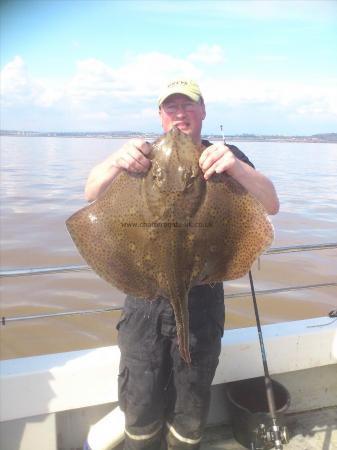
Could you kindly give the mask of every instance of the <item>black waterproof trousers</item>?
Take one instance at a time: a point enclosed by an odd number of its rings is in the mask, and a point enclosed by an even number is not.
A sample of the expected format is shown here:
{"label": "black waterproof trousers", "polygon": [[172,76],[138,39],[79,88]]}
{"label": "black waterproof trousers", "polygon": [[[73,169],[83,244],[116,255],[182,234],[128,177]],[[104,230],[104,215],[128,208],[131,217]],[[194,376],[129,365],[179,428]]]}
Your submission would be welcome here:
{"label": "black waterproof trousers", "polygon": [[173,310],[168,300],[163,298],[151,301],[126,297],[124,311],[118,326],[118,337],[121,354],[119,381],[119,403],[126,416],[125,443],[124,450],[195,450],[200,448],[200,443],[209,408],[210,388],[216,369],[221,348],[221,337],[223,333],[224,315],[224,301],[222,284],[217,284],[213,287],[206,285],[192,288],[189,295],[190,335],[190,350],[192,363],[189,367],[181,358],[178,348]]}

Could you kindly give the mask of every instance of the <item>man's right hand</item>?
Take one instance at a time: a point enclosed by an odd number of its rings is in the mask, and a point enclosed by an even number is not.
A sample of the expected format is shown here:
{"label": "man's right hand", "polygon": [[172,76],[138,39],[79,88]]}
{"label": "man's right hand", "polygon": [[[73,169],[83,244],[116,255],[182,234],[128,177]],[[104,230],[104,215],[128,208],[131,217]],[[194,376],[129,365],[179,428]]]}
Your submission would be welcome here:
{"label": "man's right hand", "polygon": [[152,162],[146,157],[150,152],[152,148],[151,144],[142,139],[131,139],[118,150],[112,157],[115,167],[120,169],[124,169],[130,172],[134,172],[139,173],[148,171]]}
{"label": "man's right hand", "polygon": [[91,171],[88,178],[85,189],[85,198],[90,202],[96,200],[108,187],[111,183],[122,170],[126,170],[132,173],[139,173],[146,172],[150,169],[151,162],[147,157],[152,148],[151,144],[142,139],[132,139],[127,142],[117,151],[111,155],[103,162],[94,167]]}

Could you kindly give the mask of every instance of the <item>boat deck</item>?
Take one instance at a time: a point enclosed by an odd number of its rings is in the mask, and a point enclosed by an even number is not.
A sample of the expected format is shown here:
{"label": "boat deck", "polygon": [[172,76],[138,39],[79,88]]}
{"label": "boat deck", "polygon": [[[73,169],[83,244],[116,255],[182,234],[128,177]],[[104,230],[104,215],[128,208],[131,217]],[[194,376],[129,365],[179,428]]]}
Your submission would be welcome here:
{"label": "boat deck", "polygon": [[[290,442],[284,446],[284,450],[337,450],[337,407],[332,407],[306,412],[286,415],[285,419],[288,429],[290,437]],[[219,425],[208,428],[202,442],[201,450],[242,450],[246,447],[241,446],[233,437],[230,426]]]}
{"label": "boat deck", "polygon": [[[337,406],[300,413],[288,414],[285,417],[285,422],[288,428],[290,439],[289,443],[284,446],[284,450],[337,450]],[[201,450],[244,450],[245,448],[234,439],[231,428],[229,425],[208,426],[202,441]],[[120,444],[115,450],[123,450],[123,444]]]}

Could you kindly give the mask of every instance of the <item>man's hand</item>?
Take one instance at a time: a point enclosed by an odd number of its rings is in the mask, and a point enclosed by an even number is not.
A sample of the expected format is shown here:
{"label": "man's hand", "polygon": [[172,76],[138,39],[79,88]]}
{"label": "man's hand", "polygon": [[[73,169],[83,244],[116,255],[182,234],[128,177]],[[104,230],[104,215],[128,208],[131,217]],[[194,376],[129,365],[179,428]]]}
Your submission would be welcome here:
{"label": "man's hand", "polygon": [[204,174],[205,181],[207,180],[215,173],[221,173],[226,172],[243,186],[263,204],[268,214],[276,214],[279,210],[279,201],[273,183],[261,173],[251,167],[234,156],[233,152],[223,143],[216,143],[206,148],[201,155],[199,161],[199,165]]}
{"label": "man's hand", "polygon": [[152,147],[151,144],[142,139],[131,139],[126,143],[117,151],[111,155],[103,162],[94,167],[90,173],[85,188],[85,196],[88,201],[94,201],[104,192],[122,170],[126,170],[135,173],[141,173],[149,170],[151,162],[146,156],[150,153]]}
{"label": "man's hand", "polygon": [[152,162],[146,157],[150,152],[152,148],[151,144],[142,139],[131,139],[125,144],[111,157],[111,161],[114,166],[119,169],[124,169],[130,172],[139,173],[148,171]]}
{"label": "man's hand", "polygon": [[215,173],[222,173],[226,171],[229,175],[233,175],[233,173],[238,163],[237,159],[229,148],[225,144],[221,143],[216,143],[206,148],[201,155],[199,161],[199,165],[204,174],[205,181],[207,180]]}

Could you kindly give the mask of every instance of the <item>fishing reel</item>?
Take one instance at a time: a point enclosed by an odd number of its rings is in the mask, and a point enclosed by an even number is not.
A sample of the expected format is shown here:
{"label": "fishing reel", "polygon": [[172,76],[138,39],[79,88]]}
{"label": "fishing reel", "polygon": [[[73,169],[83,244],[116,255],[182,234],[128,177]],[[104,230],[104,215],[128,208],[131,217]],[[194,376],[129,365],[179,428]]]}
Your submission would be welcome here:
{"label": "fishing reel", "polygon": [[277,450],[283,450],[283,445],[289,443],[289,435],[288,430],[286,426],[279,426],[275,423],[268,427],[262,423],[257,427],[255,441],[251,442],[251,450],[264,450],[273,448]]}

